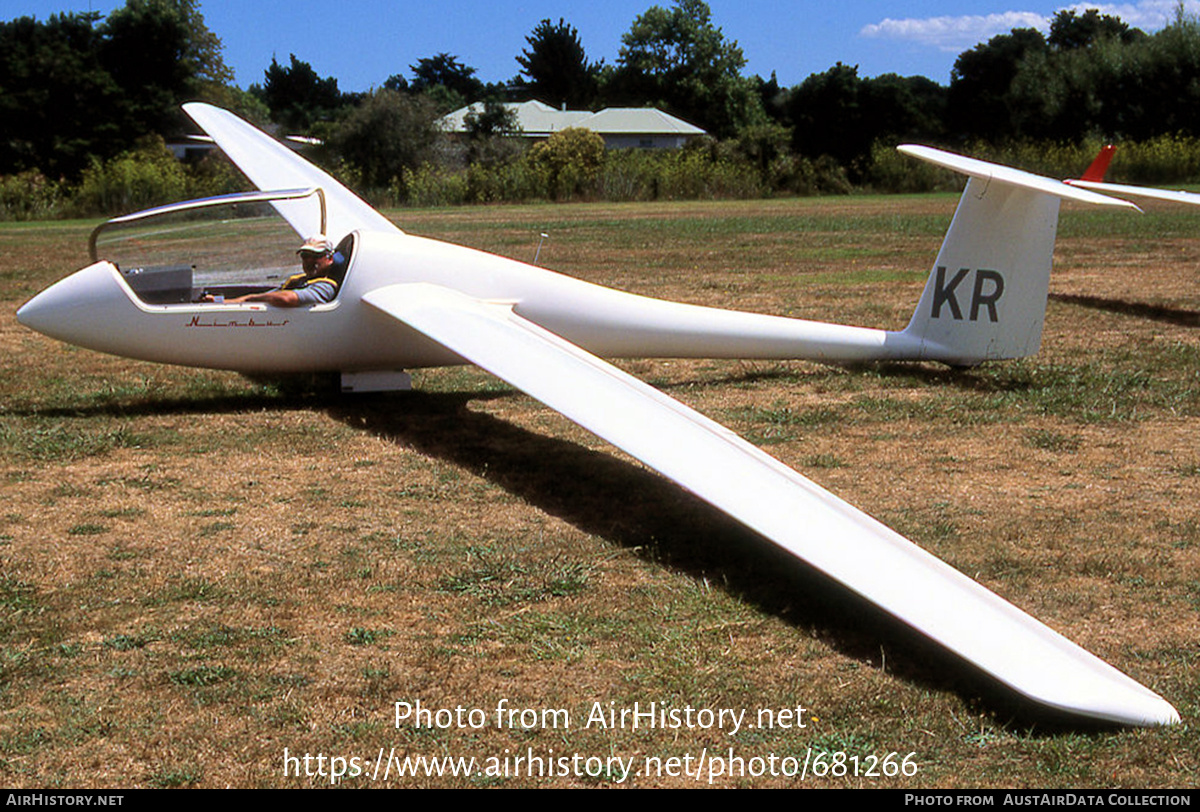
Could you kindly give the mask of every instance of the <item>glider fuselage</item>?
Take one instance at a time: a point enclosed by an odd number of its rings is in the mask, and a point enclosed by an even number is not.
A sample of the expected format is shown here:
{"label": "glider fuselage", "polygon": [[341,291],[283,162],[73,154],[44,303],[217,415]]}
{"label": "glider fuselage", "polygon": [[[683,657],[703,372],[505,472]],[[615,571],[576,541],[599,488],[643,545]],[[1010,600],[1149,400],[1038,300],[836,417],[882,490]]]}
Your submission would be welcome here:
{"label": "glider fuselage", "polygon": [[285,309],[259,303],[149,304],[141,300],[112,262],[100,261],[57,283],[20,308],[20,322],[61,340],[100,351],[149,361],[252,372],[364,371],[415,368],[462,363],[460,358],[415,330],[397,334],[397,324],[360,301],[365,293],[392,285],[422,282],[444,285],[483,300],[513,303],[515,312],[595,354],[606,357],[803,358],[827,361],[851,361],[920,355],[920,344],[899,333],[683,304],[618,291],[477,250],[400,233],[357,232],[344,283],[334,302]]}

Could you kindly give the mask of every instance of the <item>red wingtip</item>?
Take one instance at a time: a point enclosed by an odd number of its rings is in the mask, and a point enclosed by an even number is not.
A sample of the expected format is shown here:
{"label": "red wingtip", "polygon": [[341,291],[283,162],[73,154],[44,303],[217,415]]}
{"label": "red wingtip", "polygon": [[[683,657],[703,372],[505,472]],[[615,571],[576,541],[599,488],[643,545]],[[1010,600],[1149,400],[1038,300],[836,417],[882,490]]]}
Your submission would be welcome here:
{"label": "red wingtip", "polygon": [[1095,182],[1103,182],[1106,172],[1116,150],[1115,146],[1110,144],[1103,146],[1098,154],[1081,178],[1083,180]]}

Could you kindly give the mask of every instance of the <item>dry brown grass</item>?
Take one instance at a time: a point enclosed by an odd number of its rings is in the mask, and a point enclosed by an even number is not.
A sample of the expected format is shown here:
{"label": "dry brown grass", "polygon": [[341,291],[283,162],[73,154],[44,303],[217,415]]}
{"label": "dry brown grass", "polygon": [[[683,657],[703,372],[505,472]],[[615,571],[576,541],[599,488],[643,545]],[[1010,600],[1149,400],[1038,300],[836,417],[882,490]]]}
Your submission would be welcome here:
{"label": "dry brown grass", "polygon": [[[402,756],[492,756],[678,757],[734,753],[746,760],[824,750],[866,757],[914,753],[915,777],[808,776],[806,787],[1196,787],[1197,641],[1200,637],[1199,244],[1194,216],[1164,209],[1139,220],[1069,212],[1064,221],[1043,352],[1035,360],[960,372],[929,366],[845,370],[800,363],[629,361],[622,366],[738,431],[1170,699],[1186,724],[1157,730],[1082,730],[1038,714],[810,572],[783,561],[744,530],[535,402],[472,369],[419,372],[416,393],[342,400],[307,387],[265,387],[232,375],[135,364],[65,347],[19,327],[12,314],[27,296],[84,262],[85,225],[3,226],[0,429],[5,505],[0,524],[0,780],[11,786],[328,786],[328,777],[284,777],[284,752],[373,761],[381,750]],[[545,229],[544,264],[594,281],[689,301],[893,328],[906,322],[955,202],[947,197],[710,204],[488,208],[396,214],[405,229],[528,259]],[[620,708],[637,702],[708,708],[806,708],[804,729],[721,731],[583,728],[591,704]],[[425,730],[393,723],[394,702],[493,710],[502,698],[515,708],[570,710],[572,728]],[[615,777],[394,778],[346,780],[352,786],[607,786]],[[716,786],[798,786],[798,779],[724,776]],[[633,786],[695,786],[692,777],[638,776]]]}

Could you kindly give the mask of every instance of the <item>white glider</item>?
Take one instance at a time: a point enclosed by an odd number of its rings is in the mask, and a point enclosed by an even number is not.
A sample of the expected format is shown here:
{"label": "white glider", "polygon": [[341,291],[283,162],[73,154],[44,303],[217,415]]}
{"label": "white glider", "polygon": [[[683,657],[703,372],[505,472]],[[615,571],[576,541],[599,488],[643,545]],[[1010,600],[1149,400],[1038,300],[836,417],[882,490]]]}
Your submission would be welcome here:
{"label": "white glider", "polygon": [[[829,361],[932,360],[961,365],[1031,354],[1040,342],[1060,197],[1104,205],[1130,205],[1029,174],[921,147],[902,147],[905,152],[968,174],[970,179],[918,306],[906,330],[893,332],[713,309],[631,295],[489,254],[405,234],[319,169],[236,117],[206,104],[189,104],[185,109],[261,190],[321,188],[327,204],[325,232],[338,239],[348,260],[344,280],[333,303],[281,309],[259,304],[191,304],[193,288],[185,265],[177,303],[147,303],[138,270],[100,260],[48,288],[18,310],[19,321],[50,336],[93,349],[146,360],[248,371],[341,371],[351,385],[377,372],[467,362],[484,368],[629,453],[1034,702],[1084,718],[1128,725],[1170,724],[1180,717],[1167,701],[876,521],[814,484],[722,426],[602,360],[599,356],[801,358]],[[310,203],[293,190],[272,203],[302,236],[317,230]]]}

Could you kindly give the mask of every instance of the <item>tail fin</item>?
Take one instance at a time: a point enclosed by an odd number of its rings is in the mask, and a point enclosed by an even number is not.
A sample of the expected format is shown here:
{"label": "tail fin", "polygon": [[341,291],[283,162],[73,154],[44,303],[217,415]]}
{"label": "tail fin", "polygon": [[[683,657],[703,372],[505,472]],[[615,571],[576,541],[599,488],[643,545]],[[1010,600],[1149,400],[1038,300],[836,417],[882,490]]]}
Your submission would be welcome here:
{"label": "tail fin", "polygon": [[985,361],[1033,355],[1039,349],[1048,293],[1049,279],[1061,198],[1137,209],[1132,204],[1075,188],[1055,180],[925,147],[901,146],[900,151],[970,176],[921,298],[904,335],[921,346],[921,357],[967,367]]}
{"label": "tail fin", "polygon": [[1110,144],[1102,146],[1100,151],[1080,179],[1091,182],[1103,182],[1110,163],[1116,151],[1116,147]]}

